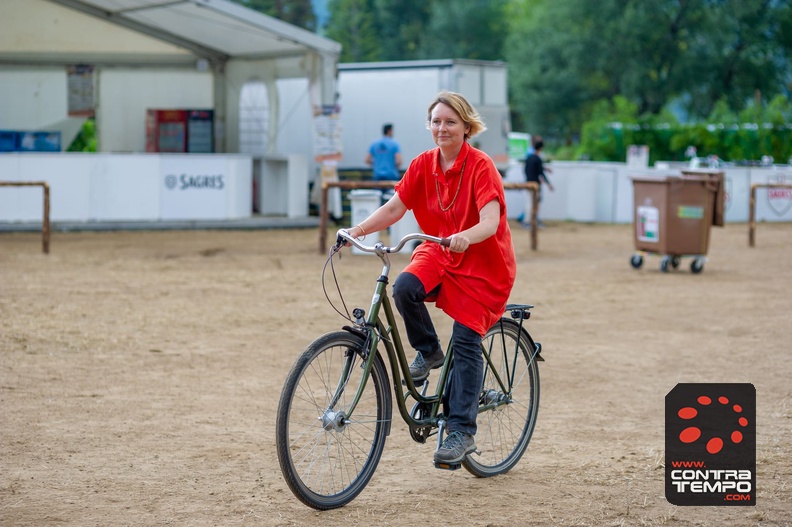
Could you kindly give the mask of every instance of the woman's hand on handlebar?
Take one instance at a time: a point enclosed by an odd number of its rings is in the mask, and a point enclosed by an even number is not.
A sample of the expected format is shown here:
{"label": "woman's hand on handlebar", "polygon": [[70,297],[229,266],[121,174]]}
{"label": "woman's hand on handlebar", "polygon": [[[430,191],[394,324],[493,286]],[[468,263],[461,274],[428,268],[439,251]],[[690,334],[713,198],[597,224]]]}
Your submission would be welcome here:
{"label": "woman's hand on handlebar", "polygon": [[460,253],[464,252],[468,249],[470,245],[470,241],[465,235],[461,233],[453,234],[449,239],[448,251]]}
{"label": "woman's hand on handlebar", "polygon": [[341,234],[343,233],[351,238],[352,236],[349,231],[352,229],[339,229],[337,232],[337,236],[335,246],[336,250],[342,248],[346,246],[351,246],[351,243]]}
{"label": "woman's hand on handlebar", "polygon": [[[421,233],[414,233],[406,236],[394,247],[386,247],[381,243],[377,243],[374,247],[370,247],[363,244],[361,238],[356,238],[353,232],[356,227],[349,229],[338,229],[336,241],[332,251],[336,252],[345,246],[355,245],[362,250],[373,253],[377,247],[381,248],[385,253],[397,252],[401,250],[409,240],[414,240],[427,241],[441,244],[443,247],[450,248],[451,244],[453,238],[441,238],[434,236]],[[469,242],[466,236],[462,236],[457,242],[454,252],[461,252],[467,249]]]}
{"label": "woman's hand on handlebar", "polygon": [[356,225],[358,226],[354,226],[347,229],[346,230],[352,237],[357,239],[361,239],[365,238],[366,234],[360,226],[361,225]]}

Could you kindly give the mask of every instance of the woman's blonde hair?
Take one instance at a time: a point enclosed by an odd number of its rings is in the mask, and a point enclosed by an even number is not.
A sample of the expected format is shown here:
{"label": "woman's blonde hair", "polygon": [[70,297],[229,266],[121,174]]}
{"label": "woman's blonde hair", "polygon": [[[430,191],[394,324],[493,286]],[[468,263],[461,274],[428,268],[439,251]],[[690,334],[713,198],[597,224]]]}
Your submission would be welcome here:
{"label": "woman's blonde hair", "polygon": [[434,108],[440,103],[446,104],[456,112],[464,123],[470,127],[469,132],[465,134],[465,139],[469,139],[486,130],[486,126],[480,115],[477,111],[461,94],[448,91],[441,91],[432,103],[428,106],[427,128],[430,128],[431,122],[431,115]]}

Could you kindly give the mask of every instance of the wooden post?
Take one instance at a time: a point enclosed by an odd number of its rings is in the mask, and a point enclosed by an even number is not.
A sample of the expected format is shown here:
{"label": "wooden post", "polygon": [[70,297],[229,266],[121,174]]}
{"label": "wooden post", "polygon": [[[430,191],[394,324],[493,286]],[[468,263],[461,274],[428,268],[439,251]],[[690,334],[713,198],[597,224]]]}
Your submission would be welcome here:
{"label": "wooden post", "polygon": [[43,251],[45,254],[49,254],[50,231],[50,187],[45,181],[43,184],[43,204],[44,210],[42,226],[42,237]]}
{"label": "wooden post", "polygon": [[749,205],[749,246],[754,248],[755,244],[755,207],[756,189],[757,185],[755,184],[751,186]]}
{"label": "wooden post", "polygon": [[538,219],[539,197],[539,188],[537,183],[531,183],[537,187],[530,189],[532,196],[531,232],[531,250],[536,251],[538,247]]}
{"label": "wooden post", "polygon": [[319,253],[322,254],[327,250],[326,245],[327,227],[328,205],[328,198],[329,182],[322,182],[321,191],[321,195],[319,215],[320,215],[319,226]]}
{"label": "wooden post", "polygon": [[0,186],[16,186],[20,187],[31,186],[40,186],[43,190],[43,207],[42,230],[42,250],[45,254],[49,254],[50,228],[50,188],[47,182],[30,182],[24,181],[16,182],[8,182],[0,181]]}
{"label": "wooden post", "polygon": [[[392,181],[326,181],[322,183],[321,192],[319,230],[319,253],[322,254],[327,251],[327,242],[328,192],[331,187],[336,187],[344,189],[391,189],[395,186],[396,182]],[[539,202],[538,185],[534,182],[526,182],[522,183],[504,183],[504,189],[529,190],[532,194],[532,201],[533,205],[531,222],[532,226],[531,233],[531,249],[536,251],[538,246],[537,225],[538,206]]]}
{"label": "wooden post", "polygon": [[753,184],[751,186],[749,206],[749,247],[755,247],[755,234],[756,224],[755,220],[756,204],[756,188],[779,189],[792,189],[792,184]]}
{"label": "wooden post", "polygon": [[537,230],[538,224],[539,192],[539,185],[535,182],[526,182],[522,183],[504,183],[504,189],[515,189],[520,190],[525,189],[532,193],[532,207],[530,223],[531,225],[531,249],[535,251],[538,249],[538,234]]}

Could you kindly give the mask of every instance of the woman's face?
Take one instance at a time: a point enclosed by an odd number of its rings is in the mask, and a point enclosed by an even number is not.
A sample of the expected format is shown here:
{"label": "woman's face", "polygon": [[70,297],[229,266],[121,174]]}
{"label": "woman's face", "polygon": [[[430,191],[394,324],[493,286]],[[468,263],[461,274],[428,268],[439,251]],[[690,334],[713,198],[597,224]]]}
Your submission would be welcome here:
{"label": "woman's face", "polygon": [[449,106],[441,102],[436,105],[432,110],[430,118],[430,128],[434,142],[440,147],[446,149],[460,149],[464,141],[465,136],[470,127],[464,123],[458,114]]}

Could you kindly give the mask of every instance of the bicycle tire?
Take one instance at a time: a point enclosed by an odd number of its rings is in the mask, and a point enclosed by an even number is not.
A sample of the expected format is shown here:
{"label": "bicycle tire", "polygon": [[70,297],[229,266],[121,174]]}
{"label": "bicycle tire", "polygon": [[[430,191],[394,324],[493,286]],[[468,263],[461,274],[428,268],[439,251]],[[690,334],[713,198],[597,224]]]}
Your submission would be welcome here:
{"label": "bicycle tire", "polygon": [[[361,354],[364,343],[363,337],[344,331],[325,334],[308,346],[297,359],[286,378],[278,406],[276,426],[276,445],[280,467],[287,485],[301,502],[319,511],[341,507],[353,500],[369,482],[379,462],[390,427],[392,406],[387,371],[379,353],[375,356],[368,381],[351,419],[347,420],[342,413],[349,409],[360,383],[363,372]],[[352,354],[353,362],[346,388],[332,409],[328,407],[339,383],[348,352]]]}
{"label": "bicycle tire", "polygon": [[[482,395],[483,406],[495,398],[500,398],[509,402],[487,409],[480,409],[477,420],[476,446],[480,453],[468,454],[461,463],[467,471],[478,477],[490,477],[507,472],[513,468],[522,457],[529,443],[536,424],[540,390],[538,366],[534,356],[534,345],[525,331],[514,320],[503,318],[486,333],[482,341],[484,352],[490,359],[506,388],[505,393],[498,384],[491,368],[485,360],[485,372]],[[490,401],[484,401],[488,396]]]}

